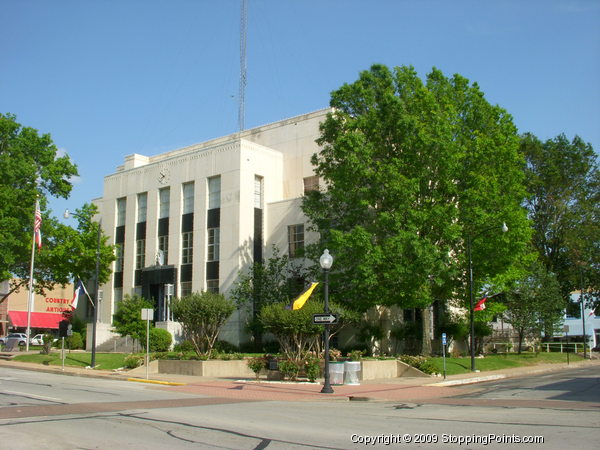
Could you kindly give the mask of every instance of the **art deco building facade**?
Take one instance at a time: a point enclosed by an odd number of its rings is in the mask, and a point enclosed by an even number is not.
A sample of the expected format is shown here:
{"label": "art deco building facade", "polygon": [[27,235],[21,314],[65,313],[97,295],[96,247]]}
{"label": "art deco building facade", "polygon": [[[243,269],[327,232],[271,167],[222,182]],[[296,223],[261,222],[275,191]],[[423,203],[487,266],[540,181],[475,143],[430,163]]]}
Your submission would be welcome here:
{"label": "art deco building facade", "polygon": [[[103,197],[93,201],[99,207],[103,230],[117,247],[117,256],[109,282],[100,287],[101,291],[98,330],[98,344],[109,338],[112,317],[124,295],[140,294],[156,303],[155,318],[171,327],[168,303],[169,295],[178,296],[203,290],[228,293],[240,272],[254,261],[269,257],[268,251],[275,245],[284,253],[295,249],[312,239],[306,233],[306,219],[299,208],[304,191],[318,184],[309,158],[318,150],[319,125],[329,110],[322,110],[150,157],[137,154],[127,156],[116,172],[105,177]],[[237,312],[224,328],[221,337],[235,343],[243,342],[245,331],[245,318]]]}

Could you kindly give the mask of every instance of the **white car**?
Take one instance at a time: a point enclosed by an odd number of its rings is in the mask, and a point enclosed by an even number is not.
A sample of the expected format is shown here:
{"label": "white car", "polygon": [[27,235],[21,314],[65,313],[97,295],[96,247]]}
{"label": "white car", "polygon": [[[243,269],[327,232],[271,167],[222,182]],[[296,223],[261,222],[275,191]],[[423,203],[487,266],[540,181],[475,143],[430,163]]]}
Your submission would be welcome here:
{"label": "white car", "polygon": [[0,343],[5,344],[10,340],[16,340],[19,346],[21,346],[26,345],[27,339],[27,338],[26,334],[22,333],[11,333],[5,337],[1,338],[0,339]]}
{"label": "white car", "polygon": [[30,341],[30,345],[40,345],[38,346],[44,345],[44,338],[43,340],[44,334],[38,334],[31,338]]}

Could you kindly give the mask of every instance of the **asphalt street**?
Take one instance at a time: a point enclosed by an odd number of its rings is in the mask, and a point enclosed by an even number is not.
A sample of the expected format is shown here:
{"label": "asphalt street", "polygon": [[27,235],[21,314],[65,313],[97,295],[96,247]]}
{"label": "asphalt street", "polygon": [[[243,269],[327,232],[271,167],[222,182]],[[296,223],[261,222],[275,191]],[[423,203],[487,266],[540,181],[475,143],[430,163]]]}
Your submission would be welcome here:
{"label": "asphalt street", "polygon": [[219,380],[205,380],[178,386],[130,382],[119,379],[65,376],[61,374],[21,370],[0,365],[0,438],[3,448],[84,448],[105,449],[125,446],[132,449],[177,448],[284,449],[305,448],[439,448],[523,448],[523,440],[543,440],[543,443],[530,443],[527,447],[557,449],[572,447],[595,448],[600,436],[600,403],[598,399],[598,365],[581,368],[453,387],[399,385],[389,384],[387,388],[411,393],[402,400],[349,401],[343,397],[309,398],[284,401],[242,397],[246,384],[231,385],[228,397],[221,395],[225,388],[218,388]]}

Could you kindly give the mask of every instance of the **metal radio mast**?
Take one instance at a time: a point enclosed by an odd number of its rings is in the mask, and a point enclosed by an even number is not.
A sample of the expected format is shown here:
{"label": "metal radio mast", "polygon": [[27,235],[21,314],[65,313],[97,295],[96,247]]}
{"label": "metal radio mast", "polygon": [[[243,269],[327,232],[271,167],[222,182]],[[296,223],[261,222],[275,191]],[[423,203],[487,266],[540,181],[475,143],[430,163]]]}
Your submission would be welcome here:
{"label": "metal radio mast", "polygon": [[241,0],[240,31],[240,70],[239,93],[239,100],[238,123],[240,132],[244,130],[245,126],[245,90],[247,81],[246,72],[247,68],[246,61],[246,48],[247,26],[247,0]]}

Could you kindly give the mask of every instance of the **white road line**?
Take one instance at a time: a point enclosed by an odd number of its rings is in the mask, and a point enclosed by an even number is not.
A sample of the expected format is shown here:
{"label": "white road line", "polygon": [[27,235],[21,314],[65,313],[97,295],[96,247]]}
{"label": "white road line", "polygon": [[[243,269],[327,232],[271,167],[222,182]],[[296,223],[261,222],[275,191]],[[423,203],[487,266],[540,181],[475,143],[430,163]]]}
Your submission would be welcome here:
{"label": "white road line", "polygon": [[61,399],[57,398],[42,396],[37,395],[29,393],[26,393],[14,391],[4,391],[5,394],[16,395],[28,397],[42,400],[57,401],[61,401]]}

